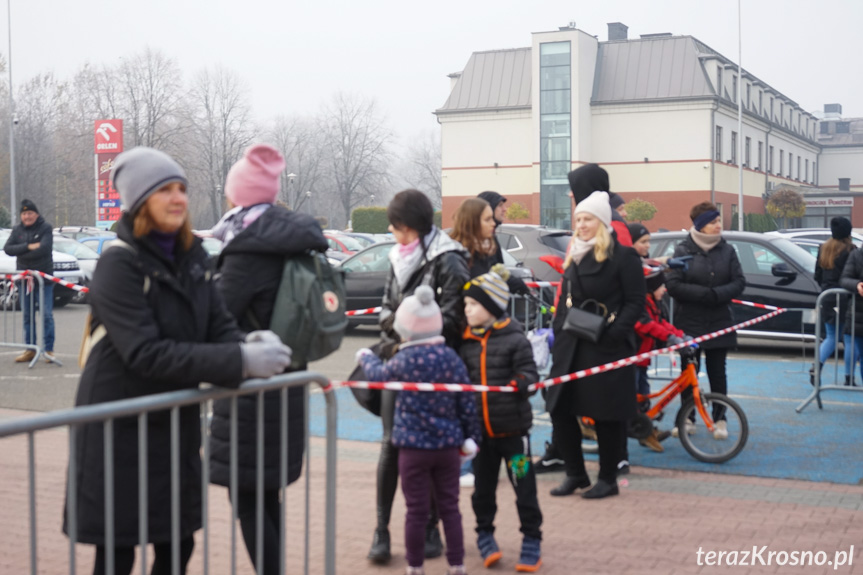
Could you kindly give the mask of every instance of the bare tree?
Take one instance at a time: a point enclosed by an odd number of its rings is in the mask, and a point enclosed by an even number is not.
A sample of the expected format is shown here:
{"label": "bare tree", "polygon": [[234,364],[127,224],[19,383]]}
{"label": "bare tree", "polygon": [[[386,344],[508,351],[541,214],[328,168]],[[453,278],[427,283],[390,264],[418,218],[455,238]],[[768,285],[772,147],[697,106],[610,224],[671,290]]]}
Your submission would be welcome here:
{"label": "bare tree", "polygon": [[407,148],[406,159],[402,176],[410,187],[423,191],[429,198],[436,209],[440,209],[442,204],[442,178],[440,132],[430,130],[411,140],[412,144]]}
{"label": "bare tree", "polygon": [[338,200],[344,212],[345,221],[349,221],[352,209],[376,193],[383,193],[389,182],[388,166],[390,159],[389,146],[392,141],[392,134],[379,114],[375,101],[358,96],[340,93],[334,96],[330,105],[325,107],[320,121],[330,174]]}
{"label": "bare tree", "polygon": [[289,118],[281,116],[276,118],[273,127],[270,131],[269,136],[274,146],[280,150],[286,159],[286,167],[282,174],[281,181],[282,197],[286,204],[296,210],[302,210],[309,198],[320,193],[319,185],[324,181],[324,171],[326,167],[324,142],[317,124],[314,118],[296,117]]}
{"label": "bare tree", "polygon": [[221,67],[198,72],[193,81],[189,97],[192,114],[193,149],[187,151],[187,163],[196,174],[198,186],[193,186],[193,190],[198,190],[198,194],[206,198],[211,211],[207,216],[214,223],[221,217],[223,203],[222,188],[229,170],[252,140],[255,133],[246,88],[237,74]]}
{"label": "bare tree", "polygon": [[177,63],[160,52],[147,48],[141,53],[123,59],[117,72],[117,81],[120,92],[120,103],[119,116],[125,120],[124,137],[128,147],[139,146],[149,146],[173,153],[178,142],[173,139],[182,133],[186,127],[182,121],[184,104],[181,75]]}

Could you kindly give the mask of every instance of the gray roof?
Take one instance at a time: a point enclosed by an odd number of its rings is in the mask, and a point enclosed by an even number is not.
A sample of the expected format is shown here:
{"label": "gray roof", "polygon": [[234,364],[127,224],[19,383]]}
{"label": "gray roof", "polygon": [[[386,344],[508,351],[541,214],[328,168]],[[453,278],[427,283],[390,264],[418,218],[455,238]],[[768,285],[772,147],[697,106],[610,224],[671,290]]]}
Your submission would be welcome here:
{"label": "gray roof", "polygon": [[592,102],[597,103],[669,99],[678,99],[712,97],[716,93],[708,80],[699,56],[712,53],[708,48],[690,36],[678,36],[599,43]]}
{"label": "gray roof", "polygon": [[445,103],[436,113],[527,108],[531,107],[531,48],[519,48],[473,53]]}
{"label": "gray roof", "polygon": [[[820,125],[816,131],[816,138],[818,143],[824,148],[839,147],[859,147],[863,146],[863,118],[844,118],[846,119],[828,120],[822,120],[820,124],[827,124],[829,132],[829,134],[820,134]],[[844,123],[848,125],[848,132],[842,133],[837,133],[837,124]]]}

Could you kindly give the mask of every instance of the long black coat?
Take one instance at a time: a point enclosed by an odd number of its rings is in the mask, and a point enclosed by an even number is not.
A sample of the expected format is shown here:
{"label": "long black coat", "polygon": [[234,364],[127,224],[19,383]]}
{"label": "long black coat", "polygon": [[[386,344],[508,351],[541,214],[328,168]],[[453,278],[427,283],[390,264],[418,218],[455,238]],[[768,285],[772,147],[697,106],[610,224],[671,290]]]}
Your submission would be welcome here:
{"label": "long black coat", "polygon": [[[745,277],[734,248],[723,239],[707,253],[703,250],[688,236],[675,248],[674,257],[691,256],[686,270],[673,269],[666,273],[666,285],[668,292],[674,299],[673,324],[688,335],[699,336],[733,326],[730,301],[740,296],[745,289]],[[702,343],[701,347],[707,349],[727,348],[736,346],[736,332]]]}
{"label": "long black coat", "polygon": [[[114,246],[103,253],[89,289],[93,321],[106,327],[107,335],[94,345],[80,379],[75,405],[82,406],[195,387],[202,381],[235,388],[242,380],[241,333],[227,310],[207,270],[207,255],[197,239],[188,253],[177,246],[174,263],[148,238],[134,239],[129,215],[122,216],[117,237],[134,247],[134,251]],[[103,424],[83,424],[77,435],[73,453],[77,466],[77,488],[78,538],[80,542],[105,545],[104,494]],[[138,543],[138,431],[137,416],[114,420],[115,545],[132,547]],[[154,543],[171,541],[170,508],[170,412],[152,412],[148,417],[148,540]],[[201,506],[200,411],[197,405],[180,408],[180,535],[185,538],[201,527]]]}
{"label": "long black coat", "polygon": [[[463,343],[459,351],[474,384],[492,386],[508,386],[518,375],[531,384],[539,380],[531,346],[525,335],[523,326],[512,318],[504,317],[485,330],[468,328],[465,332]],[[517,393],[482,392],[476,394],[477,406],[482,421],[483,437],[499,437],[513,435],[522,435],[528,432],[532,424],[532,410],[528,398]]]}
{"label": "long black coat", "polygon": [[[854,247],[850,244],[838,254],[834,260],[832,269],[826,269],[821,266],[821,254],[823,243],[819,248],[816,263],[814,278],[821,288],[822,291],[840,287],[840,280],[845,266]],[[836,313],[835,309],[837,300],[835,296],[827,296],[823,302],[821,308],[821,317],[824,322],[831,324],[835,324],[836,320]],[[847,313],[848,301],[848,297],[844,296],[840,296],[839,301],[839,308],[840,317],[843,317]]]}
{"label": "long black coat", "polygon": [[[635,354],[637,350],[637,339],[634,327],[645,306],[645,286],[641,260],[634,249],[622,246],[615,241],[611,257],[598,264],[591,250],[578,265],[573,262],[562,276],[561,296],[553,323],[555,338],[552,350],[553,363],[550,376],[556,377],[624,358]],[[548,411],[562,410],[571,415],[587,416],[597,420],[619,421],[631,419],[636,413],[635,365],[599,374],[549,388],[546,397]],[[609,313],[616,312],[615,321],[607,327],[597,344],[576,338],[562,329],[568,309],[565,302],[571,292],[573,307],[579,307],[586,299],[593,299],[605,304]]]}
{"label": "long black coat", "polygon": [[[219,258],[220,277],[219,286],[229,310],[244,331],[269,328],[285,258],[310,251],[326,251],[328,246],[318,223],[309,216],[274,205],[226,245]],[[238,399],[238,489],[249,490],[256,488],[256,471],[257,395],[242,395]],[[270,490],[279,488],[281,432],[281,391],[271,391],[264,394],[264,488]],[[211,483],[228,486],[230,477],[230,399],[214,402],[211,430]],[[301,474],[305,429],[305,417],[303,387],[288,389],[288,483],[295,481]],[[306,367],[292,366],[288,371]]]}
{"label": "long black coat", "polygon": [[[40,215],[31,226],[25,226],[21,223],[15,226],[10,234],[4,247],[4,251],[11,256],[16,256],[16,269],[21,270],[36,270],[53,275],[53,231],[51,225]],[[28,245],[32,243],[40,243],[39,247],[34,250],[29,250]]]}
{"label": "long black coat", "polygon": [[852,308],[848,305],[846,319],[845,332],[850,334],[853,324],[855,337],[863,336],[863,300],[857,291],[857,286],[863,279],[863,250],[858,248],[851,253],[843,269],[840,280],[840,286],[852,292],[856,300],[855,304],[856,310],[856,314],[852,314]]}

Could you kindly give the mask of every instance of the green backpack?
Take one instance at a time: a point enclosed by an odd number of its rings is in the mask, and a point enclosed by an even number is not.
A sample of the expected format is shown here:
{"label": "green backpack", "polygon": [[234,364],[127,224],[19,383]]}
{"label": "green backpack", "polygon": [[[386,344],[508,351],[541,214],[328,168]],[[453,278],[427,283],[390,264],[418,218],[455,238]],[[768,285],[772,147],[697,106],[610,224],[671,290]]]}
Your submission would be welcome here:
{"label": "green backpack", "polygon": [[293,350],[292,366],[305,367],[309,362],[324,358],[339,348],[348,323],[346,315],[346,291],[343,271],[334,269],[320,251],[310,255],[299,255],[286,258],[270,324],[270,328]]}

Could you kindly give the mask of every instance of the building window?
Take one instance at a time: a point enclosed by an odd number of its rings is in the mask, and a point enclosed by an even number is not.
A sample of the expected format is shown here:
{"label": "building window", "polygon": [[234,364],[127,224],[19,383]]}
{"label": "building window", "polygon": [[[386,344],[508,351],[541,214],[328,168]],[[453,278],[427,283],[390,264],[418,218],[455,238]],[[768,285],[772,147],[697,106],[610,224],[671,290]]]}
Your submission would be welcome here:
{"label": "building window", "polygon": [[569,42],[540,43],[540,100],[539,104],[540,124],[540,220],[543,225],[558,228],[571,229],[571,206],[567,176],[571,168],[571,48]]}
{"label": "building window", "polygon": [[775,98],[771,97],[769,103],[769,108],[770,122],[774,121],[774,99]]}
{"label": "building window", "polygon": [[718,126],[716,127],[715,142],[715,160],[721,162],[723,161],[722,152],[722,127]]}
{"label": "building window", "polygon": [[821,122],[820,125],[820,134],[825,135],[823,134],[828,134],[830,133],[829,128],[829,123],[827,122]]}
{"label": "building window", "polygon": [[774,148],[773,146],[769,146],[768,169],[768,173],[772,174],[774,169]]}
{"label": "building window", "polygon": [[763,147],[763,142],[758,141],[758,150],[757,165],[756,169],[759,171],[763,170],[762,169]]}
{"label": "building window", "polygon": [[750,108],[751,105],[750,100],[750,93],[751,85],[747,83],[746,88],[746,108]]}
{"label": "building window", "polygon": [[850,133],[850,122],[835,122],[835,131],[838,135],[838,133]]}
{"label": "building window", "polygon": [[750,153],[751,145],[751,140],[750,136],[745,138],[744,153],[744,167],[751,167],[751,157]]}
{"label": "building window", "polygon": [[816,163],[814,160],[812,163],[812,184],[817,185],[818,181],[816,167]]}
{"label": "building window", "polygon": [[722,97],[722,78],[723,70],[721,66],[717,66],[716,83],[716,91],[719,96]]}
{"label": "building window", "polygon": [[730,164],[737,164],[737,133],[733,131],[731,133],[731,155]]}
{"label": "building window", "polygon": [[797,172],[797,178],[796,178],[799,182],[801,175],[801,158],[799,154],[797,157],[797,164],[796,168]]}
{"label": "building window", "polygon": [[777,175],[782,176],[784,172],[784,150],[780,149],[779,152],[779,157],[780,161],[779,168]]}
{"label": "building window", "polygon": [[763,111],[763,91],[759,90],[758,97],[758,109],[757,111],[760,115]]}
{"label": "building window", "polygon": [[793,176],[793,155],[789,150],[788,157],[788,174],[787,176],[790,180]]}
{"label": "building window", "polygon": [[736,103],[737,101],[737,88],[738,90],[737,76],[733,74],[732,79],[732,93],[731,97],[732,101]]}
{"label": "building window", "polygon": [[785,124],[784,111],[784,103],[780,103],[780,107],[779,116],[780,119],[779,122],[782,126],[783,125]]}
{"label": "building window", "polygon": [[809,161],[807,158],[805,161],[805,173],[804,182],[808,182],[809,180]]}
{"label": "building window", "polygon": [[839,191],[850,191],[850,178],[840,178],[838,179],[839,185]]}

